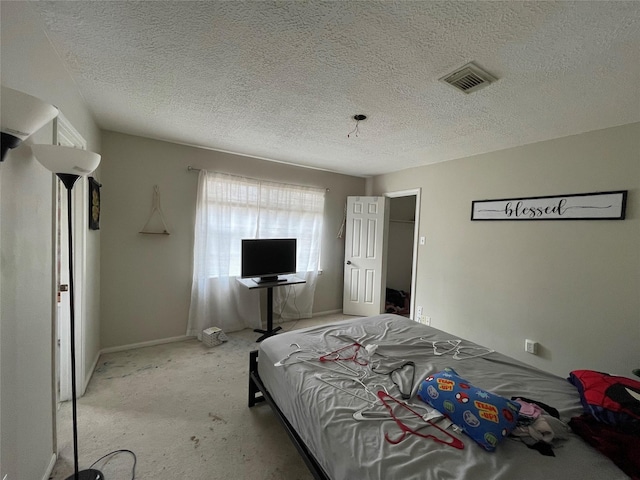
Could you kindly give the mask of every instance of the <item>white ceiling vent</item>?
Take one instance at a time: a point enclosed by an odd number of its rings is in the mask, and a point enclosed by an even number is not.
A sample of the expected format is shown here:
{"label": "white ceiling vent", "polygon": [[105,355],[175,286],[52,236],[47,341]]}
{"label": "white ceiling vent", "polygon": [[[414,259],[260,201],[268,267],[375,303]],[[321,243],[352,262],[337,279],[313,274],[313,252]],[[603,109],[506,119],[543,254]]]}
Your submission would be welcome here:
{"label": "white ceiling vent", "polygon": [[469,63],[450,74],[448,74],[438,80],[446,83],[467,94],[471,93],[483,88],[496,81],[497,79],[486,72],[473,63]]}

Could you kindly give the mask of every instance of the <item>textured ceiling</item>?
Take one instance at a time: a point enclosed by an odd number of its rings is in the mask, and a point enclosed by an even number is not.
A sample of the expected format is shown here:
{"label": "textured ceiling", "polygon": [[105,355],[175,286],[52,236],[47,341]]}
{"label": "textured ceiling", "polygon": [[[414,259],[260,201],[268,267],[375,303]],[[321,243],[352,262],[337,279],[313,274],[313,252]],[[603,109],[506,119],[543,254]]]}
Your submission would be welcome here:
{"label": "textured ceiling", "polygon": [[[117,131],[363,176],[379,174],[613,126],[640,121],[640,2],[514,2],[375,2],[371,1],[251,2],[224,1],[74,2],[31,2],[52,42],[102,128]],[[466,95],[438,81],[440,77],[473,60],[499,80],[485,89]],[[362,113],[370,117],[359,125],[359,136],[346,137],[355,125],[352,115]]]}

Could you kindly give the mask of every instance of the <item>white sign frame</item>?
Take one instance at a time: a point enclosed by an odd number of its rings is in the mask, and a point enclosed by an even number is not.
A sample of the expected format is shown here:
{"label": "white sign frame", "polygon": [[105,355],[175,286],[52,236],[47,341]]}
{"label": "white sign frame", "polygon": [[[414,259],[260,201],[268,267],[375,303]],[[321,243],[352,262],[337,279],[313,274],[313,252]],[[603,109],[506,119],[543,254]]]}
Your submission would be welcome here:
{"label": "white sign frame", "polygon": [[471,221],[525,221],[548,220],[624,220],[628,190],[561,195],[472,201],[471,216]]}

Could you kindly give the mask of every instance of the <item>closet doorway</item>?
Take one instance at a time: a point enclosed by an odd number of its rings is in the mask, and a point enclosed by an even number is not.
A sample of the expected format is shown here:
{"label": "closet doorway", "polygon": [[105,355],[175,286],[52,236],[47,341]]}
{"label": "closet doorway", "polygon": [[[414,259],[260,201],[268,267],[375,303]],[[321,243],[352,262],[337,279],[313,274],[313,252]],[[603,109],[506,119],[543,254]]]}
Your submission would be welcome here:
{"label": "closet doorway", "polygon": [[415,320],[415,293],[417,262],[417,255],[419,240],[419,227],[420,189],[402,191],[386,193],[385,196],[389,198],[389,205],[387,253],[386,292],[385,311],[399,314]]}

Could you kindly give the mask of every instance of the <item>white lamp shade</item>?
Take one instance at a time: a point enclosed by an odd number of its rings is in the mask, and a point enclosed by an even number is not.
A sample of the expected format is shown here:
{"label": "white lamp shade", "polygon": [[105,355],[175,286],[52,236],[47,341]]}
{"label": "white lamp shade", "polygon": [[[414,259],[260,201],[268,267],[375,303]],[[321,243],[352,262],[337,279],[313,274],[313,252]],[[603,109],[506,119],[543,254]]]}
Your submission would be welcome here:
{"label": "white lamp shade", "polygon": [[19,91],[6,87],[2,86],[0,91],[1,111],[1,123],[0,128],[1,132],[11,135],[23,141],[58,115],[58,109],[52,105],[48,104],[37,98]]}
{"label": "white lamp shade", "polygon": [[31,146],[32,151],[38,161],[46,168],[56,174],[72,174],[82,176],[86,176],[95,170],[99,164],[102,157],[98,154],[85,150],[81,150],[76,148],[63,146],[38,144]]}

